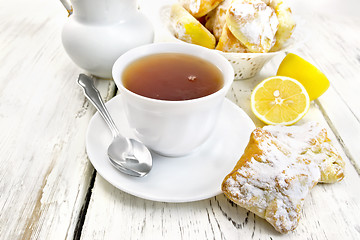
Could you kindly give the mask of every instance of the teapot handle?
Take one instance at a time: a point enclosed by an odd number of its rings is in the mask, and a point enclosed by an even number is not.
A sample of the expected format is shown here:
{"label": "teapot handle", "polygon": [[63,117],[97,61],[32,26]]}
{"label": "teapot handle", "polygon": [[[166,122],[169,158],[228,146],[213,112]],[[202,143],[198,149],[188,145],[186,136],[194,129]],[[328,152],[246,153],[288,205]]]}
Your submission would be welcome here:
{"label": "teapot handle", "polygon": [[73,12],[73,8],[70,2],[70,0],[60,0],[63,5],[67,11],[68,12],[68,16],[70,16]]}

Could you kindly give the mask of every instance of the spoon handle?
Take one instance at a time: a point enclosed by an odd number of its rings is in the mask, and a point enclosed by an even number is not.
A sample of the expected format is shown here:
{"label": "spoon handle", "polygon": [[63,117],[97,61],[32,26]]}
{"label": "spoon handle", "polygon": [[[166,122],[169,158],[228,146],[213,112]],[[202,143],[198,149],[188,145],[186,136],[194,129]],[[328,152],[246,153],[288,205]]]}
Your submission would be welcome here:
{"label": "spoon handle", "polygon": [[100,94],[96,87],[95,88],[93,79],[88,76],[84,74],[80,74],[78,79],[77,82],[83,89],[84,90],[84,94],[91,103],[92,103],[103,118],[109,127],[111,131],[114,138],[118,136],[119,135],[119,131],[116,126],[107,109],[105,106]]}

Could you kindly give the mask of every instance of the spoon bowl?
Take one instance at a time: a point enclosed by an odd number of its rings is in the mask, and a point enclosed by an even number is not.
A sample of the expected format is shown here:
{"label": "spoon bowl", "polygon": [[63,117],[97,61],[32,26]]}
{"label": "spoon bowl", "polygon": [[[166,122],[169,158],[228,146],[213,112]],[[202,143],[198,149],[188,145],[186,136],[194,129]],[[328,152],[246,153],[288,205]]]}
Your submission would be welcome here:
{"label": "spoon bowl", "polygon": [[121,135],[104,104],[99,92],[94,85],[92,78],[84,74],[80,74],[77,83],[84,89],[84,94],[95,107],[108,125],[113,135],[113,139],[110,145],[109,145],[107,153],[111,164],[120,171],[126,174],[137,177],[142,177],[148,174],[152,167],[152,157],[150,152],[144,144],[134,139],[127,138]]}
{"label": "spoon bowl", "polygon": [[[124,172],[130,175],[141,177],[146,175],[150,171],[152,167],[152,157],[149,151],[144,144],[136,140],[132,139],[127,139],[130,141],[130,145],[123,136],[119,137],[119,136],[114,138],[111,144],[109,145],[107,153],[111,163],[114,167],[119,168]],[[140,162],[139,159],[143,159],[143,162]],[[129,147],[132,146],[132,148]]]}

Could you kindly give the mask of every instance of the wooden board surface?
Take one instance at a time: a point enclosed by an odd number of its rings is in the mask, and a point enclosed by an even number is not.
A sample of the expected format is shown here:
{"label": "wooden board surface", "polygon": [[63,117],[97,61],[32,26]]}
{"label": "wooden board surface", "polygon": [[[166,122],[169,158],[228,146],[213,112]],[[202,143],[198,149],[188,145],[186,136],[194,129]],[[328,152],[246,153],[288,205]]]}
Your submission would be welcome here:
{"label": "wooden board surface", "polygon": [[[81,70],[74,65],[64,51],[61,42],[61,30],[67,16],[60,2],[57,4],[52,1],[1,1],[0,48],[0,130],[1,134],[0,159],[0,239],[72,239],[78,220],[94,171],[87,158],[84,139],[88,123],[95,111],[85,99],[81,89],[76,84],[76,79]],[[97,83],[104,97],[108,99],[114,95],[114,83],[110,81],[104,81]]]}
{"label": "wooden board surface", "polygon": [[[331,127],[327,123],[327,119],[323,117],[322,110],[314,101],[310,111],[303,120],[299,123],[314,120],[321,122],[328,129],[330,137],[346,162],[346,177],[342,182],[335,184],[320,184],[314,188],[306,200],[299,225],[295,231],[286,235],[279,234],[264,220],[256,216],[252,213],[233,204],[222,195],[206,200],[190,203],[179,204],[154,202],[137,198],[118,190],[104,180],[101,176],[97,175],[81,237],[85,239],[97,238],[104,239],[112,239],[118,236],[131,236],[131,239],[271,239],[301,239],[305,236],[309,239],[355,239],[360,236],[359,226],[360,208],[360,190],[357,186],[360,182],[359,174],[347,157],[336,135],[332,133]],[[256,83],[262,79],[277,66],[283,57],[279,56],[267,65],[262,72],[255,79],[235,82],[227,97],[245,110],[257,125],[262,125],[249,110],[249,98],[251,91]]]}
{"label": "wooden board surface", "polygon": [[[352,156],[352,152],[358,150],[352,147],[350,142],[344,144],[343,134],[349,133],[349,141],[360,136],[351,134],[353,128],[345,127],[347,125],[356,128],[360,127],[359,122],[354,120],[355,115],[351,115],[352,107],[343,101],[336,101],[342,96],[334,90],[338,84],[342,86],[344,68],[340,68],[338,73],[334,74],[332,66],[340,62],[345,63],[354,59],[345,59],[341,58],[336,61],[321,53],[334,51],[334,41],[327,39],[334,29],[330,26],[335,23],[330,17],[322,17],[312,16],[310,20],[314,25],[308,33],[312,36],[302,48],[295,52],[317,65],[328,75],[332,85],[331,89],[324,96],[312,103],[311,109],[304,119],[298,123],[314,120],[321,122],[328,130],[330,137],[346,162],[346,178],[341,183],[333,184],[318,184],[306,200],[298,228],[292,233],[285,235],[279,234],[264,220],[230,202],[222,194],[208,200],[182,204],[160,203],[139,199],[128,194],[117,190],[104,180],[101,176],[97,176],[94,187],[82,234],[82,239],[97,238],[111,239],[122,235],[129,236],[133,239],[304,239],[355,239],[360,237],[359,221],[360,193],[358,186],[360,180],[356,165],[359,159]],[[276,74],[277,67],[285,54],[274,57],[255,78],[234,83],[227,97],[244,109],[258,126],[263,126],[250,111],[249,100],[252,89],[264,78]],[[343,86],[343,90],[351,91],[356,100],[356,92],[350,90]],[[339,117],[347,118],[345,122],[340,121]],[[343,54],[340,50],[333,55]],[[328,69],[322,66],[329,64]],[[345,23],[339,22],[340,26]],[[349,28],[354,26],[345,26]]]}
{"label": "wooden board surface", "polygon": [[[317,120],[326,126],[332,140],[346,162],[346,177],[342,182],[335,184],[318,184],[306,200],[298,228],[292,233],[280,235],[265,221],[232,203],[221,194],[208,200],[179,204],[155,202],[134,197],[115,188],[96,173],[87,158],[85,147],[85,136],[88,123],[95,110],[86,100],[75,81],[82,70],[75,66],[66,54],[61,44],[61,30],[67,14],[59,1],[36,0],[32,1],[16,0],[10,1],[0,0],[1,5],[0,12],[1,21],[0,26],[0,137],[0,239],[200,239],[360,239],[360,149],[357,145],[360,141],[360,83],[358,75],[360,69],[359,18],[355,15],[334,15],[325,14],[309,16],[311,38],[295,52],[316,64],[328,77],[332,85],[324,95],[312,103],[310,111],[302,121]],[[235,82],[227,97],[245,110],[257,125],[262,126],[249,109],[249,97],[254,86],[264,78],[275,74],[277,67],[285,54],[274,57],[254,79]],[[104,98],[108,100],[115,94],[114,82],[106,80],[96,80]]]}

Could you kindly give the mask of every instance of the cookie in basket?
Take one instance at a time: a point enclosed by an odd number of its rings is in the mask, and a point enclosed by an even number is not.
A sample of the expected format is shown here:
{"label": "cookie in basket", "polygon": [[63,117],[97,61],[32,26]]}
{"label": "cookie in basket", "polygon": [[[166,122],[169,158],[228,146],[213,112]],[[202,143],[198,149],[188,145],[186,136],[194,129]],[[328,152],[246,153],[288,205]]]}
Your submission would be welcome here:
{"label": "cookie in basket", "polygon": [[174,32],[175,37],[185,42],[199,45],[205,47],[209,48],[214,49],[216,41],[214,36],[195,18],[179,4],[174,4],[171,9],[170,14],[170,20],[172,28],[173,34]]}
{"label": "cookie in basket", "polygon": [[190,14],[196,18],[199,18],[205,15],[218,6],[223,0],[179,0],[179,2]]}
{"label": "cookie in basket", "polygon": [[217,45],[215,49],[224,52],[242,53],[246,53],[249,52],[247,48],[234,36],[228,28],[226,24],[223,27],[222,33],[219,40]]}
{"label": "cookie in basket", "polygon": [[264,53],[269,52],[274,45],[276,40],[275,35],[277,31],[279,22],[275,12],[273,9],[260,0],[234,0],[231,4],[226,15],[226,22],[230,30],[236,38],[242,42],[252,53]]}
{"label": "cookie in basket", "polygon": [[269,1],[268,5],[272,8],[273,8],[275,12],[279,22],[278,27],[278,29],[275,35],[276,41],[274,45],[271,49],[272,52],[281,50],[290,37],[291,37],[296,25],[295,21],[293,18],[292,13],[290,7],[286,4],[284,0],[273,0]]}
{"label": "cookie in basket", "polygon": [[232,1],[233,0],[225,0],[221,3],[213,10],[205,16],[205,27],[211,31],[214,35],[217,40],[219,40],[221,36],[222,32],[223,29],[226,22],[226,13]]}

